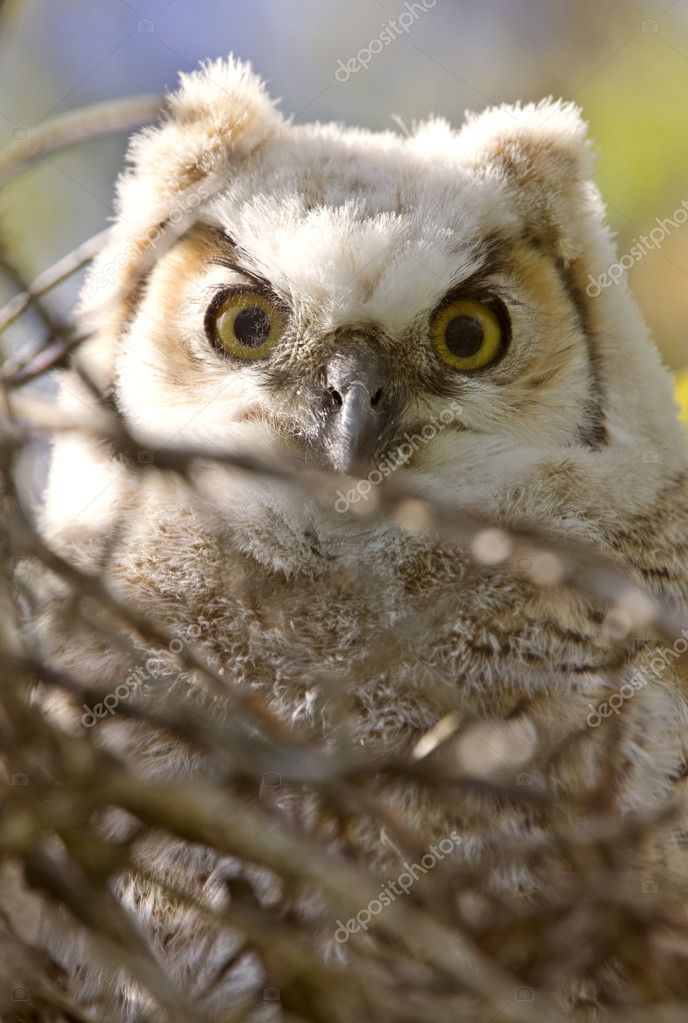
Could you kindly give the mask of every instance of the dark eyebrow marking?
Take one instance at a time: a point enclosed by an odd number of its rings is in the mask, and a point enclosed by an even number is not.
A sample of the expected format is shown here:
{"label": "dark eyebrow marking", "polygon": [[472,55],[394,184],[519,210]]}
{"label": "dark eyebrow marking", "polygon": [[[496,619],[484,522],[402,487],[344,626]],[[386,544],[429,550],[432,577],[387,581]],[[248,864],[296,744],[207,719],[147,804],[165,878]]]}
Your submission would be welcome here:
{"label": "dark eyebrow marking", "polygon": [[229,250],[227,256],[220,255],[211,258],[207,261],[212,265],[218,265],[249,278],[255,285],[269,292],[273,291],[270,281],[263,276],[243,266],[237,257],[240,249],[236,242],[224,230],[213,225],[207,225],[209,232],[223,245]]}
{"label": "dark eyebrow marking", "polygon": [[508,265],[507,257],[511,247],[511,242],[508,237],[491,232],[476,243],[474,249],[475,255],[481,259],[480,265],[467,278],[461,279],[456,277],[451,289],[459,287],[465,288],[467,292],[472,291],[479,292],[490,277],[497,273],[506,269]]}
{"label": "dark eyebrow marking", "polygon": [[213,257],[208,260],[208,264],[221,266],[249,278],[255,285],[266,291],[272,292],[273,289],[269,281],[264,277],[252,271],[241,265],[239,261],[228,257],[227,258],[221,257]]}

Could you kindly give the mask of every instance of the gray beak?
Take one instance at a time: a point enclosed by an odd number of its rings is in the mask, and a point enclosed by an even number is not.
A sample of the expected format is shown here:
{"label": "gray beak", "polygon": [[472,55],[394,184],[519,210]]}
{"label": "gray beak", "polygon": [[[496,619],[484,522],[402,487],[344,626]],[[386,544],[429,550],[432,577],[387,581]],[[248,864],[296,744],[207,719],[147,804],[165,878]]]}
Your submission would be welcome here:
{"label": "gray beak", "polygon": [[383,362],[373,348],[367,347],[335,355],[328,365],[326,373],[326,394],[327,422],[324,447],[329,461],[336,472],[344,474],[353,473],[369,465],[385,434],[389,418],[387,374]]}

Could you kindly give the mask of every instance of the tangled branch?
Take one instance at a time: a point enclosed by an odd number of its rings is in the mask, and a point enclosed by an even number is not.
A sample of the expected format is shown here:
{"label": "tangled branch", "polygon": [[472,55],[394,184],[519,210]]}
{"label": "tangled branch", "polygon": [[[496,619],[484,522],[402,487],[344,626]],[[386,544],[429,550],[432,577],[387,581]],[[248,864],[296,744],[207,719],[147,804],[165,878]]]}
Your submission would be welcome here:
{"label": "tangled branch", "polygon": [[[42,302],[49,291],[85,267],[105,241],[100,233],[28,284],[5,252],[0,267],[18,292],[0,313],[0,333],[33,309],[47,332],[40,346],[5,364],[0,377],[0,461],[3,567],[0,579],[0,722],[4,776],[0,782],[0,1013],[28,1020],[118,1020],[114,992],[124,976],[141,991],[141,1020],[211,1020],[214,988],[246,958],[257,964],[255,978],[220,1018],[355,1021],[561,1021],[565,984],[612,959],[632,971],[645,1003],[630,1003],[621,985],[608,984],[609,1020],[682,1020],[688,934],[683,914],[669,895],[644,899],[637,889],[637,857],[654,830],[672,820],[675,807],[621,816],[609,807],[608,786],[594,786],[583,796],[520,785],[517,770],[484,768],[468,755],[475,734],[497,750],[505,735],[476,732],[480,724],[449,711],[409,752],[379,753],[346,745],[323,751],[306,728],[285,725],[260,694],[237,686],[199,643],[174,648],[175,632],[136,605],[109,578],[52,547],[39,530],[18,484],[22,456],[52,436],[68,433],[98,439],[140,481],[170,477],[193,494],[198,467],[211,463],[283,485],[324,509],[331,508],[342,478],[289,463],[194,447],[157,447],[140,460],[141,447],[120,415],[85,377],[100,407],[68,416],[30,386],[66,361],[84,339],[73,326],[56,323]],[[673,643],[688,629],[688,610],[659,590],[649,591],[611,552],[537,530],[516,529],[391,482],[379,488],[364,513],[408,532],[432,535],[469,556],[479,571],[500,571],[541,593],[557,589],[583,599],[620,625],[608,669],[609,680],[637,641],[660,636]],[[526,814],[548,813],[554,830],[547,848],[516,834],[493,851],[491,862],[443,861],[418,885],[371,918],[369,931],[349,935],[345,957],[337,957],[331,934],[377,900],[382,881],[356,856],[351,834],[372,821],[411,862],[427,852],[427,842],[383,796],[400,783],[444,805],[518,807]],[[85,632],[133,671],[149,651],[163,650],[169,686],[162,701],[144,691],[121,703],[116,713],[133,728],[174,737],[205,768],[189,779],[156,781],[140,777],[125,754],[79,723],[80,707],[102,705],[111,689],[74,667],[57,669],[32,643],[24,623],[41,614],[41,581],[58,581],[62,602],[69,605],[64,643]],[[148,876],[168,903],[227,933],[227,956],[203,991],[179,990],[117,893],[132,875]],[[90,107],[45,125],[0,156],[0,185],[49,152],[110,132],[123,131],[158,114],[159,100],[146,97]],[[147,844],[161,834],[240,865],[223,879],[227,899],[202,905],[179,879],[161,874]],[[41,944],[35,918],[37,903],[70,935],[78,933],[112,977],[111,990],[80,1002],[70,991],[58,959]],[[562,876],[547,897],[539,901],[496,890],[488,877],[514,859],[533,870],[555,855]],[[291,794],[307,800],[311,820],[301,834],[285,810]],[[189,225],[186,220],[159,243],[170,246]],[[179,681],[191,677],[199,695],[191,701]],[[571,815],[583,815],[590,827],[572,831]]]}

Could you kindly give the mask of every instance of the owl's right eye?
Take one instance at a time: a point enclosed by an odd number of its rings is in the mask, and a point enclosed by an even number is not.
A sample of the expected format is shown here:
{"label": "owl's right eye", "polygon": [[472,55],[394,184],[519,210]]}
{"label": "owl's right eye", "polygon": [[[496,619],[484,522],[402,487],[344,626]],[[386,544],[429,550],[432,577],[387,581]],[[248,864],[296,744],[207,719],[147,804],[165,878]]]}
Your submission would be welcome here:
{"label": "owl's right eye", "polygon": [[227,355],[246,361],[262,360],[273,348],[283,333],[286,322],[285,314],[276,301],[258,290],[243,289],[222,295],[218,302],[211,304],[206,317],[206,331],[214,346]]}
{"label": "owl's right eye", "polygon": [[497,361],[504,351],[508,340],[508,320],[501,303],[478,300],[457,295],[444,301],[434,315],[431,324],[431,335],[436,353],[448,366],[465,373],[470,373],[487,367]]}

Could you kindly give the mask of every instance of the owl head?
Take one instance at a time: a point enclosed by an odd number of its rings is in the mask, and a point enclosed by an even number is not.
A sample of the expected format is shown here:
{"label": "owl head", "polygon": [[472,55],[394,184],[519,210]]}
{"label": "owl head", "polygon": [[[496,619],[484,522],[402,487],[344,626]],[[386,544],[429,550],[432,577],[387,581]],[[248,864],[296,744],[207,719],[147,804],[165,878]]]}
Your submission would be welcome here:
{"label": "owl head", "polygon": [[[668,461],[686,459],[666,443],[677,438],[671,384],[623,282],[599,286],[616,256],[592,174],[593,161],[584,123],[574,105],[553,101],[488,109],[456,130],[442,119],[428,120],[406,134],[350,129],[337,124],[293,124],[282,117],[249,66],[231,58],[182,76],[179,90],[169,98],[164,123],[135,136],[118,189],[117,216],[110,243],[95,264],[85,285],[82,311],[93,338],[82,354],[103,385],[112,384],[117,404],[141,443],[200,444],[298,460],[344,474],[382,467],[484,502],[500,488],[565,466],[569,490],[600,487],[640,501],[656,489]],[[618,487],[631,473],[635,485]]]}

